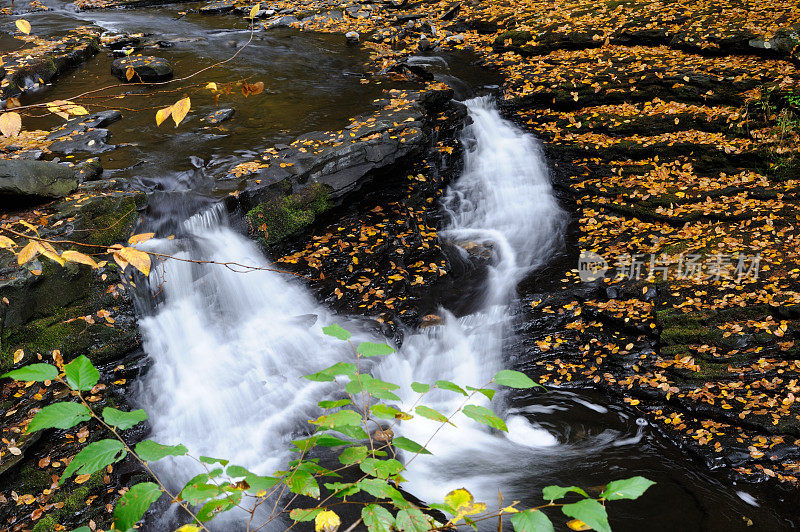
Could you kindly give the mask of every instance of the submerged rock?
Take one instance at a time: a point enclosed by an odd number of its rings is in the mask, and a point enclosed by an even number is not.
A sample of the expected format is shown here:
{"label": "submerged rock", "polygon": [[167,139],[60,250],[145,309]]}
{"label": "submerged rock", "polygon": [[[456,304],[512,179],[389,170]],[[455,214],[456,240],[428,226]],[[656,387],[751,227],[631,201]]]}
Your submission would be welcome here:
{"label": "submerged rock", "polygon": [[0,160],[0,197],[57,198],[67,196],[78,188],[78,181],[72,168],[54,162],[18,159],[12,160]]}
{"label": "submerged rock", "polygon": [[[165,59],[152,56],[137,56],[117,59],[112,63],[111,70],[112,75],[124,82],[136,83],[143,82],[155,82],[166,81],[173,78],[173,68]],[[133,69],[134,76],[128,80],[128,69]]]}
{"label": "submerged rock", "polygon": [[230,119],[234,116],[235,110],[231,108],[224,108],[216,111],[208,115],[203,119],[206,123],[214,125]]}

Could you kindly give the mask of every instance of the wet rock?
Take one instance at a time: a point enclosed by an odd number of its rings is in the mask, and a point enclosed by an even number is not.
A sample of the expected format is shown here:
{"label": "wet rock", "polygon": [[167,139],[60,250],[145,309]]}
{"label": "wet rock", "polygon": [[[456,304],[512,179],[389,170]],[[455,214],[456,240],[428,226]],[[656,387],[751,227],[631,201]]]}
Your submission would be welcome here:
{"label": "wet rock", "polygon": [[230,119],[234,116],[235,110],[231,108],[224,108],[216,111],[208,115],[203,119],[206,123],[214,125]]}
{"label": "wet rock", "polygon": [[[164,59],[152,56],[138,56],[118,59],[113,62],[111,68],[111,74],[124,82],[136,83],[143,82],[155,82],[166,81],[173,78],[173,67]],[[129,81],[127,78],[128,69],[133,69],[134,75]]]}
{"label": "wet rock", "polygon": [[359,43],[360,38],[360,34],[359,33],[354,31],[349,32],[345,34],[347,44],[351,45],[355,45]]}
{"label": "wet rock", "polygon": [[82,133],[95,128],[102,128],[119,120],[123,117],[120,112],[116,110],[110,110],[79,117],[69,120],[61,126],[49,133],[46,138],[49,140],[54,140],[70,136],[76,133]]}
{"label": "wet rock", "polygon": [[198,11],[202,14],[220,14],[232,12],[236,6],[236,0],[220,0],[218,1],[211,2],[201,7]]}
{"label": "wet rock", "polygon": [[19,50],[15,53],[4,54],[3,58],[5,74],[3,78],[3,84],[0,88],[0,100],[4,100],[10,97],[17,97],[26,92],[43,84],[49,83],[59,75],[79,65],[93,56],[99,51],[99,36],[96,32],[85,27],[79,27],[66,35],[58,38],[58,44],[54,46],[39,46],[33,53],[26,49]]}
{"label": "wet rock", "polygon": [[434,314],[428,314],[422,318],[421,322],[419,326],[420,329],[424,329],[430,327],[438,326],[443,325],[444,321],[442,317],[438,315]]}
{"label": "wet rock", "polygon": [[427,36],[423,35],[420,39],[418,43],[418,47],[420,51],[424,52],[429,51],[433,48],[433,46],[431,42],[428,38]]}
{"label": "wet rock", "polygon": [[106,129],[89,129],[82,132],[76,132],[71,135],[63,137],[50,145],[49,148],[51,152],[67,155],[80,152],[93,153],[100,153],[114,149],[114,146],[109,145],[107,142],[110,137],[110,132]]}
{"label": "wet rock", "polygon": [[47,198],[60,198],[68,195],[77,189],[78,183],[74,170],[64,165],[53,162],[18,159],[11,160],[0,160],[0,197],[7,198],[12,197]]}
{"label": "wet rock", "polygon": [[397,62],[392,65],[381,73],[389,73],[391,72],[404,74],[413,81],[432,81],[435,79],[435,75],[424,67],[418,64],[412,64],[405,62]]}
{"label": "wet rock", "polygon": [[101,179],[103,171],[103,168],[100,162],[97,158],[92,158],[75,167],[75,174],[79,182],[95,181]]}
{"label": "wet rock", "polygon": [[294,16],[288,15],[279,17],[267,23],[266,27],[269,29],[276,28],[285,27],[289,27],[296,23],[300,22],[298,18]]}
{"label": "wet rock", "polygon": [[100,37],[100,42],[103,46],[112,50],[131,49],[135,49],[142,46],[142,40],[143,36],[140,34],[117,34],[105,33]]}
{"label": "wet rock", "polygon": [[391,442],[394,436],[393,431],[389,428],[383,430],[375,430],[371,436],[374,441],[383,442]]}
{"label": "wet rock", "polygon": [[476,258],[487,260],[492,259],[494,252],[494,246],[491,242],[480,243],[472,241],[466,241],[464,242],[456,242],[456,245],[465,251],[470,255]]}

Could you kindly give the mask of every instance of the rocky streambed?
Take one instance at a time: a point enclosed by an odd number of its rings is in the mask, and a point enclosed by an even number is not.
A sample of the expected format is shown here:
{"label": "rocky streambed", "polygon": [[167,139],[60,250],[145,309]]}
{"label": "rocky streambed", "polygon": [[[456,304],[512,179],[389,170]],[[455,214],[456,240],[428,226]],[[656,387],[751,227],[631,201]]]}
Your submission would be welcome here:
{"label": "rocky streambed", "polygon": [[[156,128],[152,115],[184,94],[128,82],[126,69],[111,77],[112,63],[128,51],[166,59],[178,78],[228,57],[250,39],[247,5],[230,2],[73,13],[58,3],[24,17],[48,30],[22,43],[19,35],[4,54],[3,98],[29,103],[69,98],[105,85],[122,85],[87,103],[91,115],[65,122],[52,115],[26,117],[20,137],[1,139],[3,188],[3,226],[23,234],[33,224],[43,237],[110,246],[137,232],[174,233],[180,220],[221,200],[246,232],[263,245],[280,267],[305,276],[318,299],[341,313],[367,316],[390,338],[440,323],[441,306],[465,314],[494,249],[439,238],[442,216],[437,199],[462,165],[459,135],[467,113],[454,99],[475,90],[494,92],[505,114],[543,140],[561,201],[573,217],[564,253],[522,283],[508,362],[551,388],[550,398],[518,396],[514,406],[544,412],[543,405],[568,413],[538,417],[566,443],[594,442],[599,434],[638,439],[632,446],[588,445],[582,455],[548,456],[553,468],[536,469],[531,492],[548,483],[597,481],[597,469],[642,473],[658,481],[661,496],[615,521],[615,529],[636,529],[647,512],[669,529],[792,529],[799,456],[795,341],[798,297],[795,235],[797,129],[795,15],[781,6],[745,16],[726,5],[631,3],[607,3],[591,9],[567,1],[557,13],[539,2],[483,3],[272,3],[257,13],[258,31],[238,61],[211,71],[192,88],[193,110],[184,126]],[[140,345],[131,282],[111,264],[93,272],[40,259],[21,268],[10,262],[3,269],[2,366],[88,354],[105,375],[91,399],[99,404],[124,405],[149,362]],[[1,517],[10,530],[53,530],[93,522],[107,528],[116,492],[142,475],[130,461],[74,485],[54,486],[65,464],[97,432],[84,425],[36,438],[22,432],[33,411],[55,399],[48,387],[19,385],[2,382]],[[581,250],[598,254],[608,263],[604,276],[577,270]],[[738,259],[760,257],[758,275],[737,276]],[[700,256],[700,276],[677,276],[688,256]],[[264,84],[259,94],[244,95],[242,81]],[[687,509],[683,517],[672,515],[677,504]],[[113,6],[81,2],[83,9]],[[174,222],[160,215],[175,208]],[[204,85],[216,82],[221,97]]]}

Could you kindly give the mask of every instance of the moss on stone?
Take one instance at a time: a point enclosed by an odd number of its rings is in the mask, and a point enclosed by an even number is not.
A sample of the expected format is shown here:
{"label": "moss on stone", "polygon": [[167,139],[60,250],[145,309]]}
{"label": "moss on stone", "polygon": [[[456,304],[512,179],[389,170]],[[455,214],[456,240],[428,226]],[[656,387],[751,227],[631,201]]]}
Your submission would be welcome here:
{"label": "moss on stone", "polygon": [[255,233],[261,235],[260,241],[267,245],[276,243],[287,237],[297,233],[310,226],[318,215],[328,210],[331,206],[328,188],[322,184],[313,184],[298,194],[291,194],[275,198],[260,204],[248,212],[247,216]]}
{"label": "moss on stone", "polygon": [[37,521],[35,525],[32,530],[34,532],[48,532],[55,531],[58,524],[56,520],[50,515],[46,515]]}
{"label": "moss on stone", "polygon": [[500,47],[504,47],[506,42],[510,40],[512,45],[516,47],[520,47],[527,43],[531,40],[532,36],[530,31],[512,30],[511,31],[507,31],[498,35],[495,40],[495,46]]}

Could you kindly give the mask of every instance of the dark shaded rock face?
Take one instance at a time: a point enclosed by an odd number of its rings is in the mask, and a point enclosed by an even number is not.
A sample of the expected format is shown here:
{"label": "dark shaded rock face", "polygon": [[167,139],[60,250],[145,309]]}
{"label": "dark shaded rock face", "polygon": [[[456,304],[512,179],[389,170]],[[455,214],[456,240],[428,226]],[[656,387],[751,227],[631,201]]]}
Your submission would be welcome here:
{"label": "dark shaded rock face", "polygon": [[79,184],[73,169],[57,163],[44,161],[26,160],[0,160],[0,197],[11,198],[17,197],[42,198],[57,198],[66,196],[76,190]]}
{"label": "dark shaded rock face", "polygon": [[[155,82],[166,81],[173,78],[173,68],[165,59],[151,56],[139,56],[137,57],[128,57],[115,60],[112,64],[111,69],[111,73],[122,81],[134,83],[143,82]],[[127,74],[129,68],[133,69],[133,76],[129,81]]]}
{"label": "dark shaded rock face", "polygon": [[109,130],[101,128],[121,119],[122,114],[114,109],[76,118],[68,121],[59,128],[54,130],[47,136],[47,140],[56,140],[49,148],[52,152],[67,155],[78,152],[95,153],[101,153],[115,148],[106,143],[110,136]]}

